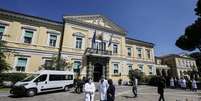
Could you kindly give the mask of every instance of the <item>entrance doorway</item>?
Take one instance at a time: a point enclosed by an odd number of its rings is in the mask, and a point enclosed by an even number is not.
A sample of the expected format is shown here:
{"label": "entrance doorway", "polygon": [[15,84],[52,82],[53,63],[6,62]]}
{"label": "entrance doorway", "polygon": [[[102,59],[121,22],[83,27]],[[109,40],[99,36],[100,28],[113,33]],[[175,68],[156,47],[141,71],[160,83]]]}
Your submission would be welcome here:
{"label": "entrance doorway", "polygon": [[94,82],[99,82],[99,79],[100,81],[102,74],[103,76],[102,70],[103,72],[103,65],[102,65],[98,63],[97,63],[95,64],[94,65],[94,69],[93,76]]}

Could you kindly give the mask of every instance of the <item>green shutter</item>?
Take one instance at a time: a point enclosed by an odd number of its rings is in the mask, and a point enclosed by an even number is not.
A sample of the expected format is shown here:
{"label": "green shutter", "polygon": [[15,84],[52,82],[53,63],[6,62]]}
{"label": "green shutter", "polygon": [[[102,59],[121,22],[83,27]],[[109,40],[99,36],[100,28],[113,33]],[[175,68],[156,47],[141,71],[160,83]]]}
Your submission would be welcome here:
{"label": "green shutter", "polygon": [[27,61],[27,59],[25,58],[18,58],[17,66],[19,66],[26,67]]}
{"label": "green shutter", "polygon": [[33,32],[29,31],[25,31],[25,36],[27,37],[31,37],[32,39],[33,35]]}
{"label": "green shutter", "polygon": [[0,27],[0,33],[3,33],[5,29],[5,27],[1,26]]}

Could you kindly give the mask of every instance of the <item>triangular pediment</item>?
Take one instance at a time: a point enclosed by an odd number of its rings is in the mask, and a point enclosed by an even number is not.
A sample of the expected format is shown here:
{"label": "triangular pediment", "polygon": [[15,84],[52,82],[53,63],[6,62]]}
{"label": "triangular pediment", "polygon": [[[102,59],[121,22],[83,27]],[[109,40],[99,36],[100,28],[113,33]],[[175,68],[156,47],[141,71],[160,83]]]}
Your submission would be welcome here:
{"label": "triangular pediment", "polygon": [[87,23],[93,25],[102,27],[107,28],[121,32],[125,33],[123,32],[125,32],[123,28],[119,27],[118,25],[114,23],[110,20],[104,16],[100,15],[79,15],[77,16],[64,16],[65,19],[70,19],[77,20],[83,23]]}

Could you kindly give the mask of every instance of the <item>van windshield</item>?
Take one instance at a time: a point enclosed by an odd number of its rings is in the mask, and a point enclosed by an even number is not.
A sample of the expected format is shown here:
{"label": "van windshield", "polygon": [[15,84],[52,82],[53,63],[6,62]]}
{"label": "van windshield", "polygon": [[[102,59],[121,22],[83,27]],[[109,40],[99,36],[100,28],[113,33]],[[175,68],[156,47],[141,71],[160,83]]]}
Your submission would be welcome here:
{"label": "van windshield", "polygon": [[38,76],[40,74],[32,74],[30,75],[20,82],[28,82],[32,80]]}

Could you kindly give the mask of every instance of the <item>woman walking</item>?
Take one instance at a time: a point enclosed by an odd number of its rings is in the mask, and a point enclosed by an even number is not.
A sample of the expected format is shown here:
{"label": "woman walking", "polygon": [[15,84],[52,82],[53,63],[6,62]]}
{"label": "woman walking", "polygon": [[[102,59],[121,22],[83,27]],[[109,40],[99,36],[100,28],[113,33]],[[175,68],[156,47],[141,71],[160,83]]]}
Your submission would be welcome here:
{"label": "woman walking", "polygon": [[114,101],[115,97],[115,85],[114,87],[113,82],[110,78],[108,81],[109,86],[107,90],[107,101]]}

